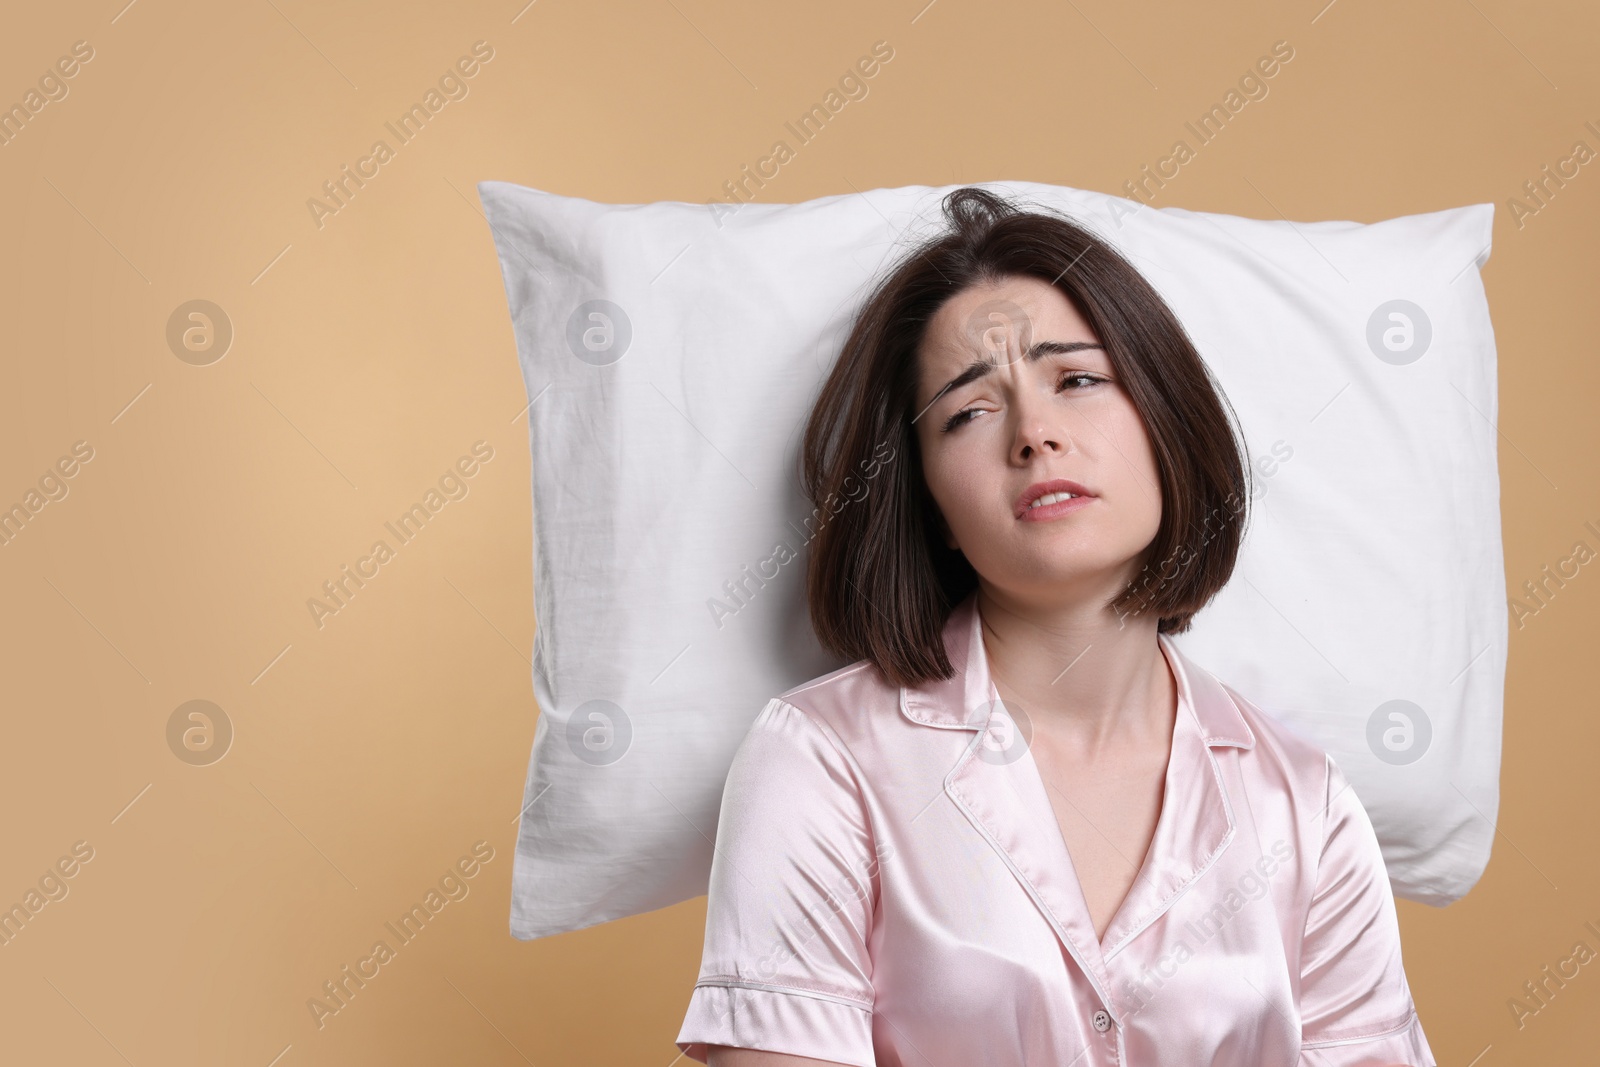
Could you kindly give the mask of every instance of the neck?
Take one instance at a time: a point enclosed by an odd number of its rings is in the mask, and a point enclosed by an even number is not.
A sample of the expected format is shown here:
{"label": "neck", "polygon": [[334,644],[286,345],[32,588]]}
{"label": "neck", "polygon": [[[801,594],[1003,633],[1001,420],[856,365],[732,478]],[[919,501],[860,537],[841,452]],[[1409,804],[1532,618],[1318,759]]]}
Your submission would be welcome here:
{"label": "neck", "polygon": [[1176,708],[1177,684],[1159,644],[1155,617],[1120,617],[1094,603],[1040,604],[1020,601],[981,587],[976,595],[987,664],[1002,701],[1021,709],[1035,730],[1045,730],[1089,756],[1104,748],[1167,742]]}

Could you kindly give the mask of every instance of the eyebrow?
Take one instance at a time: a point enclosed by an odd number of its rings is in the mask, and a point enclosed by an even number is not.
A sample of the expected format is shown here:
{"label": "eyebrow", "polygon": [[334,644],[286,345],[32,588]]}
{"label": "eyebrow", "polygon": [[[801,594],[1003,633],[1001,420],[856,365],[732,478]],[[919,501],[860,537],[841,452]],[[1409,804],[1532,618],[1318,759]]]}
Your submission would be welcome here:
{"label": "eyebrow", "polygon": [[[1082,341],[1066,342],[1046,340],[1038,342],[1031,346],[1024,357],[1027,362],[1035,362],[1047,354],[1065,354],[1088,349],[1105,350],[1100,343]],[[948,382],[930,402],[929,407],[946,393],[985,376],[995,369],[996,363],[980,358],[973,361],[960,373]]]}

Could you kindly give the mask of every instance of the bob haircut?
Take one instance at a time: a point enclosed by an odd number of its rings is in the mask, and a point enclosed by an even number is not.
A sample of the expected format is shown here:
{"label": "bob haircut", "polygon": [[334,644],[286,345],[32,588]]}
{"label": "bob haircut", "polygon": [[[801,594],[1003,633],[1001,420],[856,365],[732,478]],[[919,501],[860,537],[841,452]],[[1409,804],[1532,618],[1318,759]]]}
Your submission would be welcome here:
{"label": "bob haircut", "polygon": [[1231,576],[1243,536],[1248,506],[1247,466],[1231,408],[1174,313],[1144,277],[1107,242],[1062,215],[1025,210],[987,189],[966,186],[947,195],[942,206],[949,229],[908,252],[870,292],[804,425],[801,487],[824,518],[812,541],[806,589],[811,624],[823,648],[850,661],[870,659],[893,685],[916,686],[954,674],[941,634],[951,609],[976,588],[979,576],[961,552],[946,545],[944,519],[926,486],[914,425],[919,352],[927,324],[948,299],[967,288],[1013,276],[1040,278],[1068,297],[1096,334],[1116,376],[1142,418],[1159,471],[1163,511],[1157,534],[1143,554],[1143,570],[1106,606],[1122,617],[1153,612],[1159,633],[1181,633]]}

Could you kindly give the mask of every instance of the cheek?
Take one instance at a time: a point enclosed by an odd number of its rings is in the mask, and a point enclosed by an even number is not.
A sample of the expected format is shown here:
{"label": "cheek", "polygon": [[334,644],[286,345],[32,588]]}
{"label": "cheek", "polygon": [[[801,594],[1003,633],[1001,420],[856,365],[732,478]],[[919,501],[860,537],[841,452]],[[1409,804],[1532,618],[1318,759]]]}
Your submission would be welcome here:
{"label": "cheek", "polygon": [[1137,411],[1129,400],[1119,407],[1114,420],[1118,479],[1121,483],[1122,498],[1130,507],[1128,513],[1131,518],[1137,515],[1136,524],[1153,535],[1160,522],[1162,507],[1160,475],[1151,440]]}
{"label": "cheek", "polygon": [[1155,484],[1156,464],[1153,448],[1141,418],[1130,400],[1120,399],[1114,404],[1108,406],[1102,425],[1106,427],[1106,434],[1115,448],[1114,454],[1119,460],[1125,474],[1143,484]]}

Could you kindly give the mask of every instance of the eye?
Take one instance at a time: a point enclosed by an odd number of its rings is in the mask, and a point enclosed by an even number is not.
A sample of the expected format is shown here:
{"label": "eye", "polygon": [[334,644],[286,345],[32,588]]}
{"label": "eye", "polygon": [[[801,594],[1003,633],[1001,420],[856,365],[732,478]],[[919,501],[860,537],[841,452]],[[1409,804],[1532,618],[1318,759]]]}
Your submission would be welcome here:
{"label": "eye", "polygon": [[943,426],[943,432],[949,432],[970,420],[969,417],[975,415],[978,409],[972,408],[968,408],[957,412],[950,417]]}
{"label": "eye", "polygon": [[[1109,379],[1091,373],[1079,371],[1067,371],[1061,376],[1058,392],[1068,390],[1076,391],[1109,381]],[[947,433],[970,421],[981,409],[967,408],[953,414],[943,426],[943,432]],[[1067,385],[1072,382],[1084,383],[1076,385]]]}

